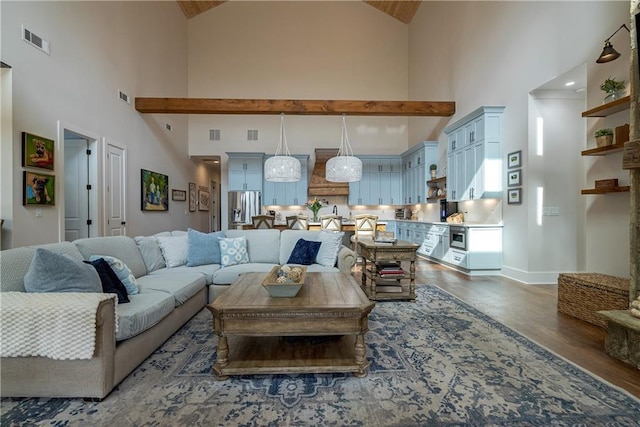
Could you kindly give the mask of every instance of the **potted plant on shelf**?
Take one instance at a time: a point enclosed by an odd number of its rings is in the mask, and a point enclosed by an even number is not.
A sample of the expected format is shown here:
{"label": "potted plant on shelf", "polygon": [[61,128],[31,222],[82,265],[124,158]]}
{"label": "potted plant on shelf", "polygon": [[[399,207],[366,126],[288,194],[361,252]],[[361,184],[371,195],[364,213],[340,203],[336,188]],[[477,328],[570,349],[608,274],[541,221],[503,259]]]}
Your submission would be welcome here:
{"label": "potted plant on shelf", "polygon": [[602,147],[612,145],[613,141],[613,130],[610,128],[602,128],[597,130],[594,134],[595,140],[596,138],[597,147]]}
{"label": "potted plant on shelf", "polygon": [[625,81],[618,82],[615,78],[609,77],[601,84],[600,89],[606,92],[608,94],[604,99],[603,103],[607,103],[620,98],[624,97],[625,85]]}
{"label": "potted plant on shelf", "polygon": [[430,166],[431,178],[434,179],[436,178],[437,165],[435,164],[431,164]]}

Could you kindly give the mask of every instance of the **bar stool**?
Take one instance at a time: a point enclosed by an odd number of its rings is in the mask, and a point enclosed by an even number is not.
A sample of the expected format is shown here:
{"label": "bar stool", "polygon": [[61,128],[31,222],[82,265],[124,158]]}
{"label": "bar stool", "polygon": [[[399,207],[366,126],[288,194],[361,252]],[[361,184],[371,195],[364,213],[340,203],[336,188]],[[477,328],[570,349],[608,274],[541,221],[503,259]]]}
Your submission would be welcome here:
{"label": "bar stool", "polygon": [[320,217],[321,225],[321,230],[332,231],[338,232],[342,231],[342,217],[337,215],[324,215]]}
{"label": "bar stool", "polygon": [[272,229],[274,225],[274,223],[275,217],[267,215],[259,215],[255,216],[252,216],[252,220],[253,228],[258,229]]}
{"label": "bar stool", "polygon": [[287,216],[286,218],[287,228],[290,229],[304,230],[308,230],[309,226],[309,217],[305,215],[297,215],[293,216]]}
{"label": "bar stool", "polygon": [[354,234],[350,238],[352,245],[352,249],[356,254],[356,260],[359,254],[358,240],[362,238],[369,238],[374,239],[377,227],[378,216],[369,214],[361,214],[355,216],[355,221]]}

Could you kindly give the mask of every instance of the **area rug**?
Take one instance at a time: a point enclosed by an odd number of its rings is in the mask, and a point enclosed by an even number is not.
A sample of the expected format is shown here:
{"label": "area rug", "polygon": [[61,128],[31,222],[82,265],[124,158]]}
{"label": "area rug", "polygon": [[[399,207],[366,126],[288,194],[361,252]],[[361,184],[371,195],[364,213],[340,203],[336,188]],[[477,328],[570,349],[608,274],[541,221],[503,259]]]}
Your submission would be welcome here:
{"label": "area rug", "polygon": [[640,426],[640,400],[594,377],[435,286],[423,285],[417,288],[417,302],[378,302],[371,314],[367,336],[367,356],[371,363],[369,374],[363,379],[347,374],[247,375],[216,382],[210,373],[215,360],[217,339],[211,330],[211,314],[205,309],[197,315],[130,375],[103,402],[93,403],[77,399],[2,399],[1,425],[104,426],[580,426]]}

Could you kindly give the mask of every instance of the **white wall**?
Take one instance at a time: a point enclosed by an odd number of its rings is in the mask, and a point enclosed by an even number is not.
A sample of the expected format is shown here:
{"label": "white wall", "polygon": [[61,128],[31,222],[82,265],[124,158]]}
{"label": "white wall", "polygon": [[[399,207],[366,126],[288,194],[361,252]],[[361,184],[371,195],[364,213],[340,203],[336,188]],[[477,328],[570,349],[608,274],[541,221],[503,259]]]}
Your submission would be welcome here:
{"label": "white wall", "polygon": [[[622,24],[629,22],[629,2],[423,2],[409,27],[409,92],[411,99],[430,98],[451,99],[456,102],[456,115],[448,120],[417,118],[410,121],[409,139],[436,138],[444,142],[441,128],[483,105],[505,105],[503,154],[519,150],[530,152],[529,108],[528,93],[551,79],[583,63],[587,63],[588,85],[588,109],[601,103],[600,82],[609,75],[625,78],[629,68],[629,53],[628,32],[612,40],[622,57],[616,61],[601,65],[595,63],[606,38]],[[559,261],[555,258],[557,251],[546,251],[554,242],[552,230],[573,230],[576,219],[569,214],[571,210],[562,210],[552,227],[549,221],[542,227],[547,230],[541,234],[529,227],[535,219],[535,206],[530,195],[537,183],[546,181],[545,175],[549,170],[570,171],[585,161],[579,154],[579,144],[572,160],[566,160],[568,155],[546,157],[544,168],[530,167],[525,154],[523,163],[525,197],[521,206],[503,204],[504,238],[503,274],[532,283],[555,282],[556,272],[570,267],[575,262],[561,256]],[[628,195],[601,196],[594,204],[607,205],[607,209],[587,209],[586,229],[577,232],[586,234],[585,269],[628,277],[628,264],[624,260],[629,244],[620,241],[620,234],[629,227]],[[573,199],[580,191],[582,182],[567,191]],[[618,254],[599,259],[595,251]],[[557,179],[576,181],[569,171],[566,176],[560,175]],[[440,143],[440,157],[444,158],[445,144]],[[570,168],[565,167],[567,161],[573,162]],[[557,204],[566,203],[557,197]]]}
{"label": "white wall", "polygon": [[[23,2],[1,1],[2,60],[13,67],[13,140],[2,140],[2,152],[8,144],[13,147],[13,247],[57,241],[59,235],[58,222],[64,206],[62,176],[57,176],[56,207],[42,209],[42,218],[35,218],[35,209],[22,206],[22,171],[20,160],[20,132],[25,131],[53,139],[57,139],[57,121],[68,123],[125,145],[128,151],[127,231],[129,235],[148,234],[169,229],[184,229],[188,226],[204,229],[209,225],[206,213],[184,214],[188,208],[186,202],[171,202],[168,213],[145,213],[140,210],[140,169],[144,168],[169,175],[170,187],[187,190],[187,182],[196,181],[202,185],[208,185],[209,180],[196,174],[194,165],[188,158],[187,118],[183,116],[143,116],[117,98],[117,89],[122,90],[133,98],[137,96],[187,96],[187,21],[175,2]],[[21,40],[21,24],[51,43],[51,55],[46,55]],[[165,121],[173,124],[173,132],[167,132],[164,128]],[[63,154],[58,147],[56,162],[61,162]]]}
{"label": "white wall", "polygon": [[[189,97],[238,98],[310,99],[403,100],[408,97],[408,26],[362,2],[229,2],[189,20]],[[202,116],[192,115],[189,120],[189,148],[192,155],[216,154],[222,157],[222,192],[227,193],[227,151],[253,151],[273,153],[278,142],[280,120],[278,116]],[[351,116],[347,118],[350,141],[356,154],[397,154],[407,150],[407,119],[403,117],[367,117]],[[292,154],[311,154],[309,165],[313,166],[314,148],[339,147],[342,120],[338,116],[286,116],[285,121],[288,144]],[[247,142],[247,129],[259,129],[259,142]],[[221,140],[217,142],[208,141],[209,129],[221,129]],[[222,210],[222,224],[227,224],[226,209]]]}

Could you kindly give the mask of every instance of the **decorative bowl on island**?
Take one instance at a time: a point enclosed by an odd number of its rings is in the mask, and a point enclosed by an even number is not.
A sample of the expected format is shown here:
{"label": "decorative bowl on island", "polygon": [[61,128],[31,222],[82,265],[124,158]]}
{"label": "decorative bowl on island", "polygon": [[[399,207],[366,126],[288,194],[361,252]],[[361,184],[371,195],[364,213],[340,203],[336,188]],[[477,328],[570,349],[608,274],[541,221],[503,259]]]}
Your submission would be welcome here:
{"label": "decorative bowl on island", "polygon": [[275,266],[262,282],[262,284],[266,289],[271,297],[295,297],[301,288],[304,282],[306,274],[306,267],[282,265],[284,266]]}

